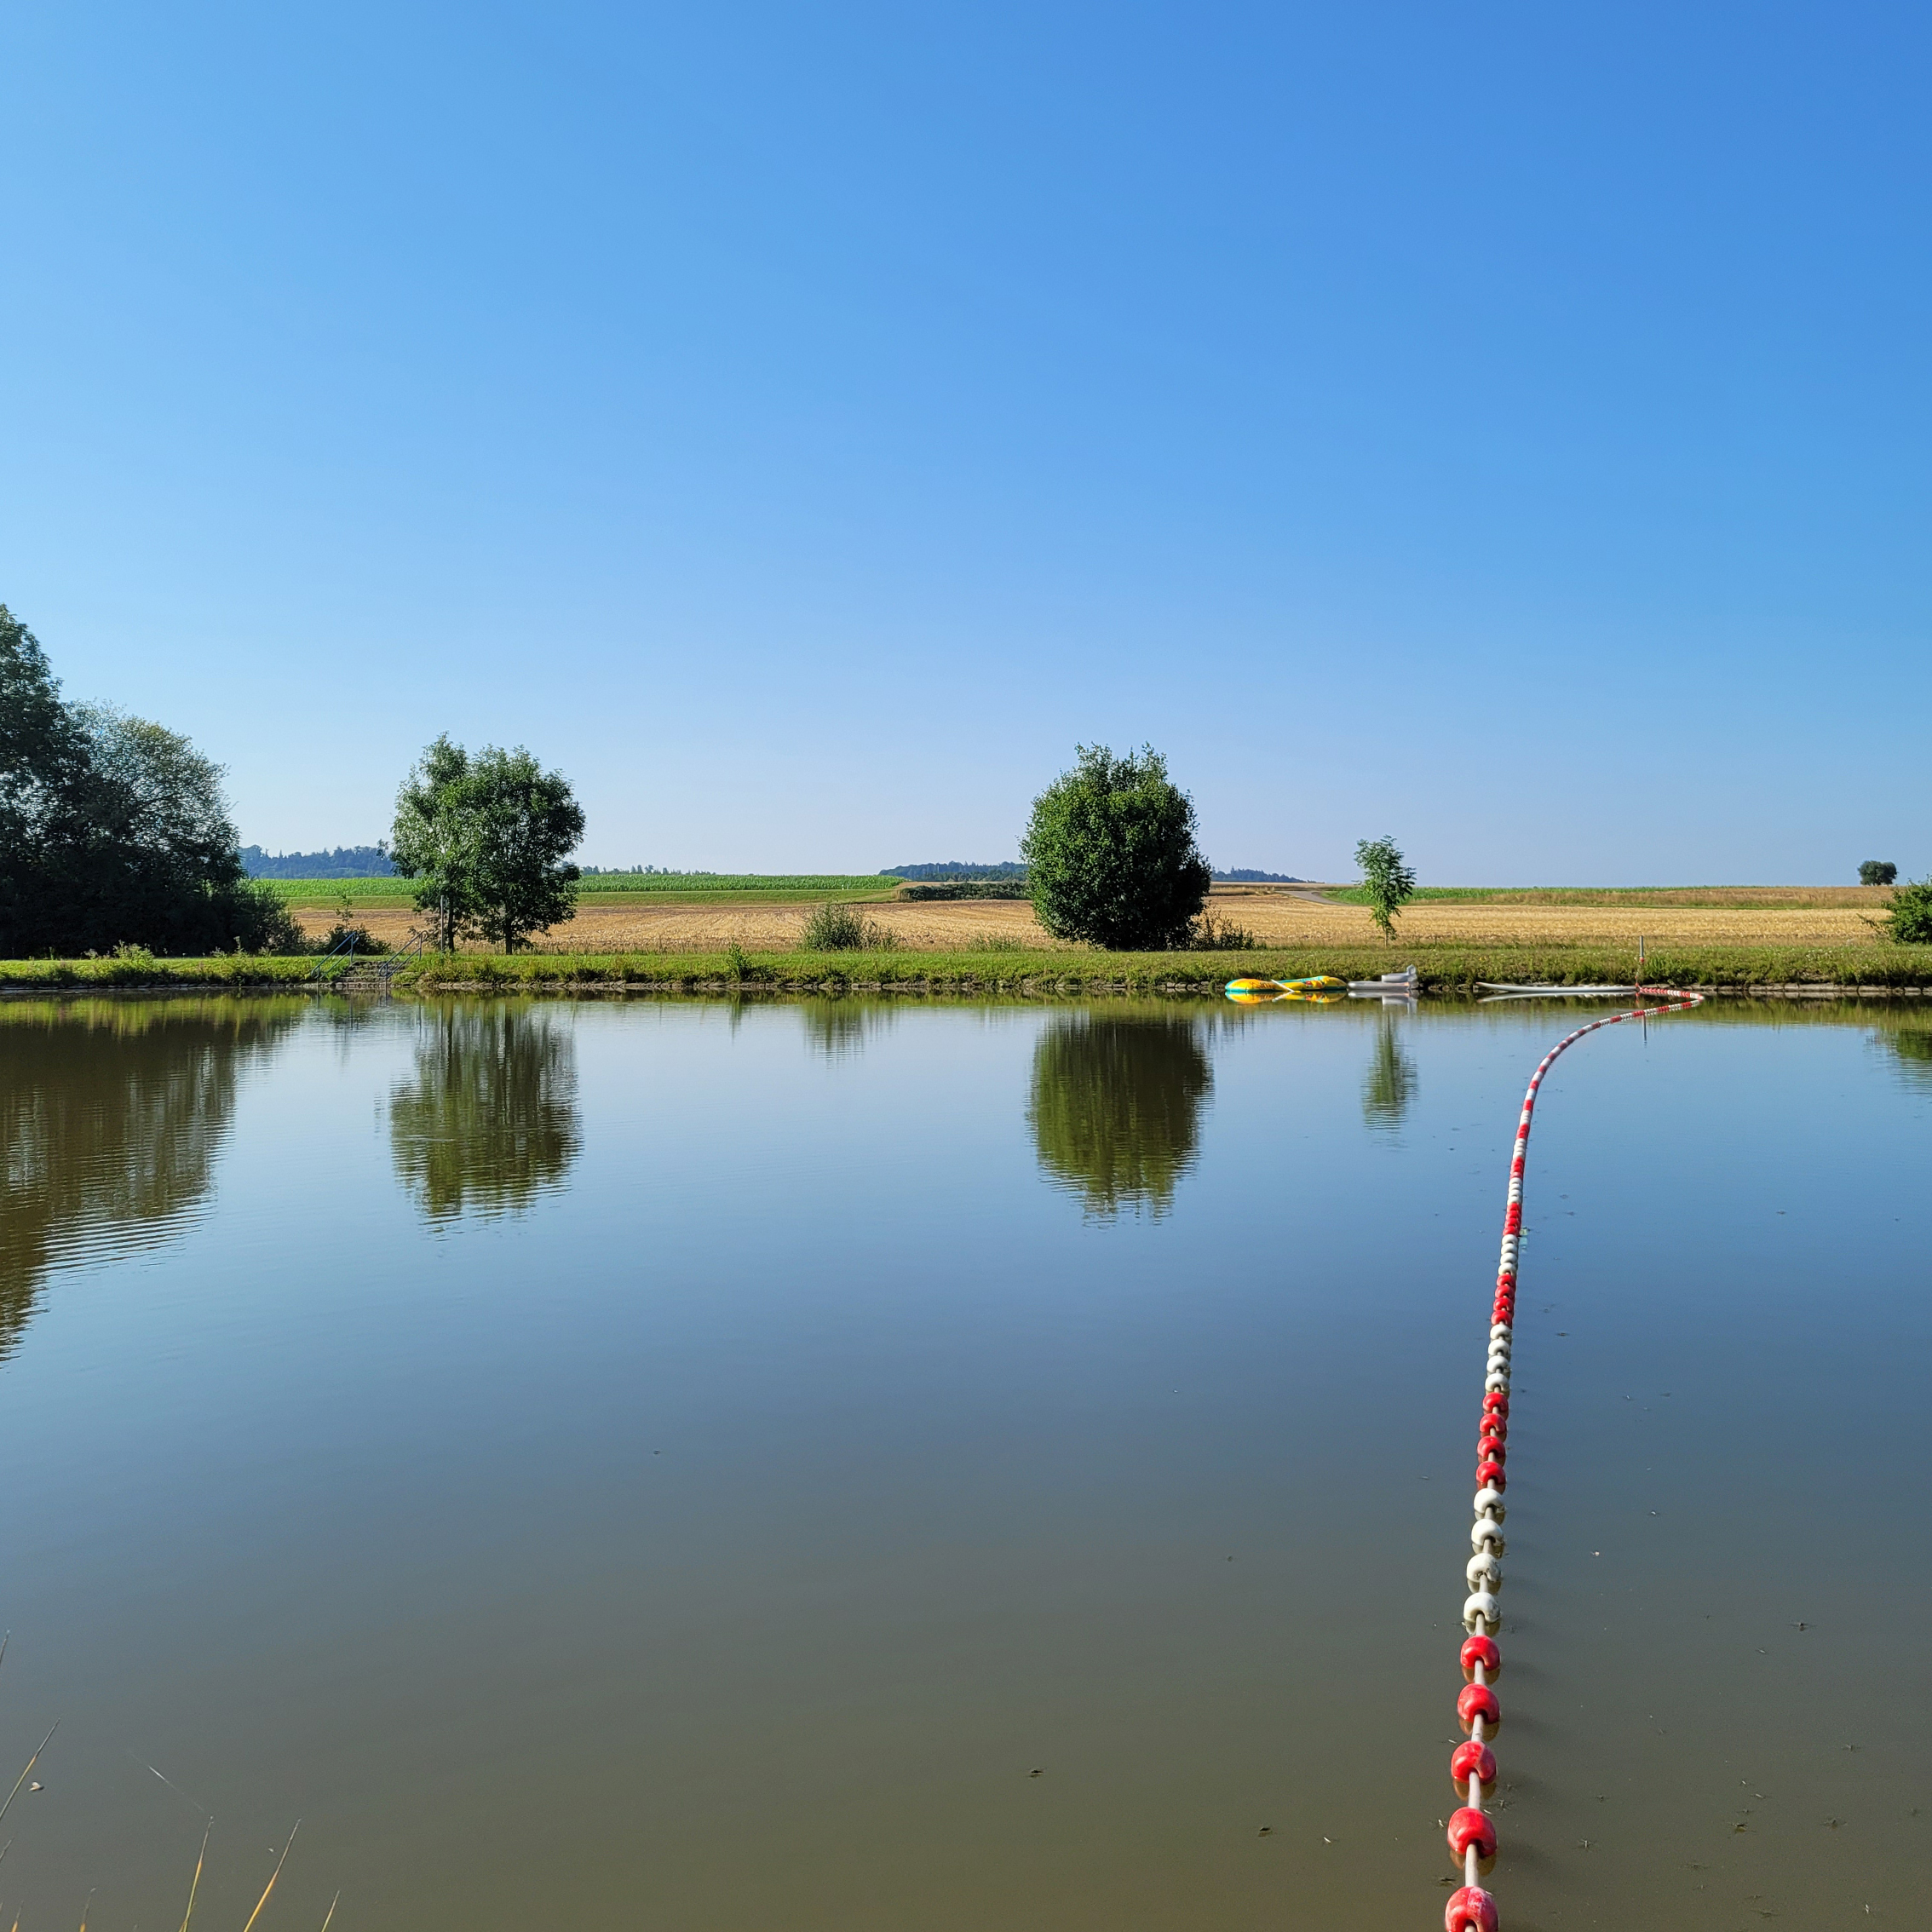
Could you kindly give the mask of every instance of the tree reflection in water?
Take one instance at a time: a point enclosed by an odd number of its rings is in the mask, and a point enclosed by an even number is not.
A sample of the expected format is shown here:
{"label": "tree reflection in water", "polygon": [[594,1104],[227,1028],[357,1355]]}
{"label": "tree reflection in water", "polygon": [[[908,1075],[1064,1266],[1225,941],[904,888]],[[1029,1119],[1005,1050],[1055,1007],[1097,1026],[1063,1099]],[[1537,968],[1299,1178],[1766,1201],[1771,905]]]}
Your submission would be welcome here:
{"label": "tree reflection in water", "polygon": [[427,1218],[436,1222],[473,1211],[490,1215],[522,1211],[538,1195],[561,1184],[581,1148],[574,1046],[568,1023],[556,1024],[548,1011],[508,1004],[489,1009],[455,1004],[421,1011],[413,1078],[395,1087],[388,1101],[392,1156],[398,1179]]}
{"label": "tree reflection in water", "polygon": [[1200,1104],[1211,1090],[1212,1076],[1197,1020],[1177,1015],[1112,1015],[1075,1013],[1052,1016],[1035,1048],[1028,1117],[1043,1170],[1049,1180],[1079,1196],[1089,1216],[1112,1219],[1126,1205],[1159,1218],[1170,1210],[1178,1180],[1197,1157]]}
{"label": "tree reflection in water", "polygon": [[897,1009],[889,1003],[839,996],[808,998],[796,1003],[808,1040],[829,1060],[848,1059],[861,1051],[867,1036],[889,1027],[897,1019]]}
{"label": "tree reflection in water", "polygon": [[308,1010],[303,999],[128,1001],[100,999],[0,1005],[0,1155],[3,1155],[4,1188],[0,1190],[0,1359],[13,1353],[47,1272],[162,1245],[192,1224],[209,1196],[216,1159],[231,1123],[239,1075],[244,1065],[266,1055]]}
{"label": "tree reflection in water", "polygon": [[1363,1085],[1362,1107],[1365,1122],[1371,1128],[1391,1131],[1399,1128],[1415,1095],[1418,1079],[1413,1061],[1403,1049],[1393,1015],[1386,1011],[1379,1016],[1378,1028]]}

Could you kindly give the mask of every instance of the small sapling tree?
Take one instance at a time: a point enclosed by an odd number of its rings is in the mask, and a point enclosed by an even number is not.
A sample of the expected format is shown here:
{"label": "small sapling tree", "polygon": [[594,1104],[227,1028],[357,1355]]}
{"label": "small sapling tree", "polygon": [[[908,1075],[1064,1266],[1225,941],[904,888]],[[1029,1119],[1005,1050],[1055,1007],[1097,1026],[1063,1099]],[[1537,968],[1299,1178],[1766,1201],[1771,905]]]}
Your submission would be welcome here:
{"label": "small sapling tree", "polygon": [[1894,862],[1869,860],[1861,863],[1859,867],[1860,883],[1864,886],[1892,886],[1897,879],[1898,869]]}
{"label": "small sapling tree", "polygon": [[1414,872],[1405,862],[1404,855],[1390,837],[1359,842],[1354,856],[1363,876],[1363,887],[1371,913],[1386,940],[1394,941],[1394,920],[1406,903],[1415,895],[1417,883]]}
{"label": "small sapling tree", "polygon": [[1149,746],[1118,758],[1107,747],[1081,745],[1076,767],[1060,776],[1035,800],[1021,854],[1036,917],[1052,935],[1111,949],[1164,950],[1186,945],[1211,883],[1211,870],[1196,846],[1195,816],[1191,799],[1169,779],[1164,760]]}

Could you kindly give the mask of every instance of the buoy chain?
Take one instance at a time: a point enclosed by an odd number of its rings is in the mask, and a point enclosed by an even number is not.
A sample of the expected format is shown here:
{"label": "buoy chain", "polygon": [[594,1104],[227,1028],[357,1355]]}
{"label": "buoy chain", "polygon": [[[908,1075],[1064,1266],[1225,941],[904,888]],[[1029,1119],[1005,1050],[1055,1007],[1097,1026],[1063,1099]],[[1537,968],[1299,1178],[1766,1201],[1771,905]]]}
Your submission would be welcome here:
{"label": "buoy chain", "polygon": [[1541,1081],[1558,1057],[1577,1041],[1603,1027],[1687,1009],[1702,1003],[1702,995],[1670,988],[1638,987],[1639,995],[1661,995],[1669,1003],[1629,1010],[1590,1022],[1561,1038],[1539,1061],[1528,1084],[1513,1148],[1498,1279],[1492,1313],[1478,1437],[1470,1558],[1466,1567],[1461,1663],[1466,1683],[1457,1699],[1458,1717],[1467,1739],[1452,1753],[1449,1772],[1461,1803],[1446,1822],[1446,1843],[1463,1880],[1446,1902],[1445,1932],[1499,1932],[1496,1899],[1477,1882],[1493,1866],[1498,1843],[1495,1827],[1482,1803],[1494,1794],[1498,1763],[1489,1742],[1501,1726],[1500,1705],[1492,1686],[1502,1671],[1499,1592],[1503,1587],[1507,1451],[1513,1331],[1527,1146]]}

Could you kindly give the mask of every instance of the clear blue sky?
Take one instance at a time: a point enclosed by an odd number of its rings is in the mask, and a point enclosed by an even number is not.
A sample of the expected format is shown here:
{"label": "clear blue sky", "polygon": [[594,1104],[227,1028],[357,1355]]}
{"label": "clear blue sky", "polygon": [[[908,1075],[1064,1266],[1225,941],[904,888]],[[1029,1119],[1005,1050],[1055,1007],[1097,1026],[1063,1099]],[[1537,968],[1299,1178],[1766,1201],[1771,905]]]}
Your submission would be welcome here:
{"label": "clear blue sky", "polygon": [[1932,430],[1932,14],[1909,6],[1245,5],[101,6],[15,3],[0,14],[9,128],[0,192],[8,295],[0,320],[0,596],[38,631],[72,696],[112,699],[187,732],[227,768],[243,837],[275,848],[362,841],[385,831],[397,779],[430,736],[525,743],[575,779],[589,815],[587,860],[779,870],[1013,855],[1031,796],[1084,740],[1156,743],[1195,797],[1215,861],[1343,876],[1356,838],[1390,831],[1438,881],[1844,880],[1866,855],[1932,871],[1927,753]]}

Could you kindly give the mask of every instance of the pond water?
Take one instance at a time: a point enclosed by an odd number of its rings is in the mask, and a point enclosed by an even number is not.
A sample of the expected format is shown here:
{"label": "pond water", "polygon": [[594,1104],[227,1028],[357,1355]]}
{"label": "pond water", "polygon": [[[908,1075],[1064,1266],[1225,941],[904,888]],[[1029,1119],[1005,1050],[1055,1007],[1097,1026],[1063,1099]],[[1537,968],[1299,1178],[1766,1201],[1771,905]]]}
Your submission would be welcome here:
{"label": "pond water", "polygon": [[[0,1455],[3,1781],[60,1725],[3,1827],[0,1898],[27,1923],[175,1923],[209,1811],[216,1819],[195,1923],[240,1925],[296,1819],[304,1822],[263,1927],[380,1928],[645,1925],[744,1932],[1438,1925],[1474,1430],[1509,1137],[1527,1072],[1576,1007],[804,1002],[385,1004],[183,998],[0,1005]],[[1932,1881],[1930,1012],[1733,1002],[1580,1045],[1548,1082],[1532,1155],[1512,1437],[1499,1896],[1509,1929],[1921,1923]]]}

